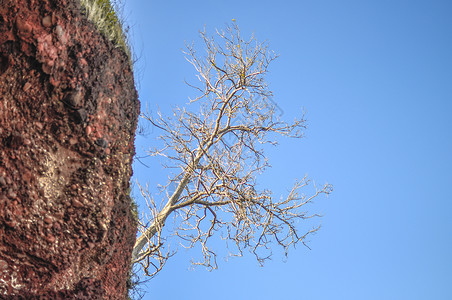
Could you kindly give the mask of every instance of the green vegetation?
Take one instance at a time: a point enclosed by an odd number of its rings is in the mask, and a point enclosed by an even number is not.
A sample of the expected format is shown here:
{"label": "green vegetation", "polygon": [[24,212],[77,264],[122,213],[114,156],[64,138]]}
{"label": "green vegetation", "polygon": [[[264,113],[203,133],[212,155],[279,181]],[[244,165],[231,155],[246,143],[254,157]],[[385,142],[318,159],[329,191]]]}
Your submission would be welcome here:
{"label": "green vegetation", "polygon": [[144,284],[149,280],[141,280],[138,274],[139,267],[135,271],[133,264],[132,264],[130,268],[129,275],[126,284],[128,290],[128,294],[126,299],[131,300],[138,300],[143,298],[145,293]]}
{"label": "green vegetation", "polygon": [[139,222],[138,209],[138,208],[137,204],[135,200],[131,195],[131,188],[129,187],[126,192],[126,195],[129,197],[130,201],[130,210],[134,219],[135,222]]}
{"label": "green vegetation", "polygon": [[117,46],[121,48],[128,56],[131,63],[131,52],[130,47],[127,40],[127,30],[124,25],[123,21],[118,16],[110,0],[80,0],[81,5],[85,8],[86,14],[89,20],[91,20],[102,33],[111,41]]}
{"label": "green vegetation", "polygon": [[[131,300],[135,300],[142,299],[144,294],[141,284],[147,281],[141,281],[138,272],[139,268],[134,269],[134,265],[135,264],[131,263],[127,280],[126,284],[128,292],[128,295],[126,299]],[[140,222],[139,218],[138,207],[137,202],[136,204],[135,198],[132,194],[133,190],[133,183],[131,179],[128,187],[125,192],[126,197],[130,200],[130,211],[134,220],[136,223]]]}

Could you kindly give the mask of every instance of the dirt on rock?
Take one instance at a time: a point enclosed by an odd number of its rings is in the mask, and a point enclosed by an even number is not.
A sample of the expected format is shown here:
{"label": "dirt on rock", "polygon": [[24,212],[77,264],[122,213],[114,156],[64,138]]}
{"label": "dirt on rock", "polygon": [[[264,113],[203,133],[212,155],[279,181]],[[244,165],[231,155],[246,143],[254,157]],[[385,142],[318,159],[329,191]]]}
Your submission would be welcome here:
{"label": "dirt on rock", "polygon": [[128,57],[124,52],[107,40],[85,16],[78,0],[0,0],[0,299],[125,299],[127,292],[126,284],[136,232],[136,224],[130,208],[129,181],[132,174],[131,165],[134,153],[134,137],[139,111],[139,104]]}

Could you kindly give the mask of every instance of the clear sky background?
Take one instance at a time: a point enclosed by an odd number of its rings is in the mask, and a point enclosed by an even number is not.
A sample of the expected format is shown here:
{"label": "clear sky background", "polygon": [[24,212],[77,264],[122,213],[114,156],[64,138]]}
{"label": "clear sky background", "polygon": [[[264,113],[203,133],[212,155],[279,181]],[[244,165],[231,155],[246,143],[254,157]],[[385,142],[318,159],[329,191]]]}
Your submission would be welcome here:
{"label": "clear sky background", "polygon": [[[144,299],[198,299],[234,300],[307,299],[313,300],[352,299],[420,299],[452,300],[452,2],[435,0],[374,0],[319,0],[315,1],[217,0],[165,1],[125,0],[125,13],[128,24],[132,27],[132,41],[138,60],[135,65],[137,86],[143,109],[155,110],[158,105],[164,112],[172,105],[185,105],[193,92],[184,85],[183,79],[194,80],[195,71],[185,60],[182,51],[185,41],[200,43],[198,31],[204,27],[211,32],[235,18],[244,36],[254,31],[258,40],[269,40],[271,48],[281,55],[273,65],[268,78],[275,100],[284,113],[283,118],[290,121],[305,108],[308,127],[305,138],[300,140],[282,139],[279,147],[268,152],[272,167],[261,180],[262,186],[273,189],[276,196],[285,193],[295,180],[307,174],[319,184],[329,182],[335,186],[331,197],[319,199],[309,209],[322,214],[320,232],[310,238],[310,250],[302,246],[290,251],[288,259],[277,253],[262,269],[251,255],[226,261],[219,257],[219,270],[210,272],[201,267],[190,271],[190,258],[198,253],[180,249],[159,275],[144,286],[148,293]],[[156,160],[144,158],[145,167],[137,161],[134,165],[135,179],[153,185],[161,180],[164,173]],[[143,156],[145,148],[155,144],[155,129],[145,127],[145,135],[136,138],[137,156]]]}

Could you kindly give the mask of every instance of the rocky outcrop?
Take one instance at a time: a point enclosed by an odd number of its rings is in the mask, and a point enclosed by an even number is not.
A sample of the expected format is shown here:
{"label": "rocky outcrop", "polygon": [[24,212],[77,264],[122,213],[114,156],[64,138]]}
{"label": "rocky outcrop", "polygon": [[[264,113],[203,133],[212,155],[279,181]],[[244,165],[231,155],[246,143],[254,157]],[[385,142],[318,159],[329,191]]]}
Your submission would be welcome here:
{"label": "rocky outcrop", "polygon": [[135,241],[136,225],[130,208],[129,181],[132,173],[131,164],[134,153],[134,137],[139,111],[139,104],[127,55],[105,38],[85,16],[78,0],[0,0],[0,299],[122,299],[126,297],[126,282],[130,265],[131,252]]}

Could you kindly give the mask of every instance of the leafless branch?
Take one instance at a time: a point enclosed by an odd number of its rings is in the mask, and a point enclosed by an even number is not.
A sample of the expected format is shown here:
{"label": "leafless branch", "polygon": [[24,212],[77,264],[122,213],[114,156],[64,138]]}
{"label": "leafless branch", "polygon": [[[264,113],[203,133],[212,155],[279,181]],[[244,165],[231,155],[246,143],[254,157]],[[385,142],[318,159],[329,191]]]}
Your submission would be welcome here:
{"label": "leafless branch", "polygon": [[327,184],[318,189],[309,197],[299,191],[310,183],[306,176],[294,185],[287,196],[278,200],[273,198],[269,190],[257,191],[256,177],[269,166],[264,150],[264,144],[277,145],[274,136],[301,137],[306,124],[302,118],[289,124],[279,119],[276,104],[271,100],[272,94],[268,88],[265,79],[270,63],[278,57],[269,50],[267,43],[259,43],[252,37],[248,40],[243,39],[235,22],[224,31],[219,31],[211,38],[204,30],[201,34],[206,50],[205,56],[199,56],[193,45],[187,45],[186,50],[187,61],[193,65],[197,72],[198,84],[189,84],[200,94],[190,102],[198,103],[200,111],[196,113],[177,107],[169,118],[159,113],[156,118],[143,116],[161,131],[162,148],[150,151],[151,155],[161,156],[167,168],[177,170],[164,187],[168,192],[168,186],[175,186],[174,190],[163,199],[161,208],[154,200],[148,190],[140,186],[141,191],[147,202],[151,212],[147,224],[143,224],[133,252],[133,261],[143,264],[146,274],[151,266],[154,271],[149,273],[151,277],[161,269],[171,254],[164,248],[165,240],[162,236],[162,231],[169,216],[174,213],[174,237],[179,239],[182,245],[189,248],[200,245],[204,259],[195,263],[211,268],[217,268],[215,251],[209,245],[210,238],[217,232],[234,245],[236,254],[241,255],[246,248],[262,263],[271,256],[271,244],[280,246],[286,254],[289,248],[299,243],[305,244],[305,238],[320,228],[315,227],[303,233],[299,232],[299,222],[316,216],[305,211],[305,206],[321,194],[329,194],[333,188]]}

